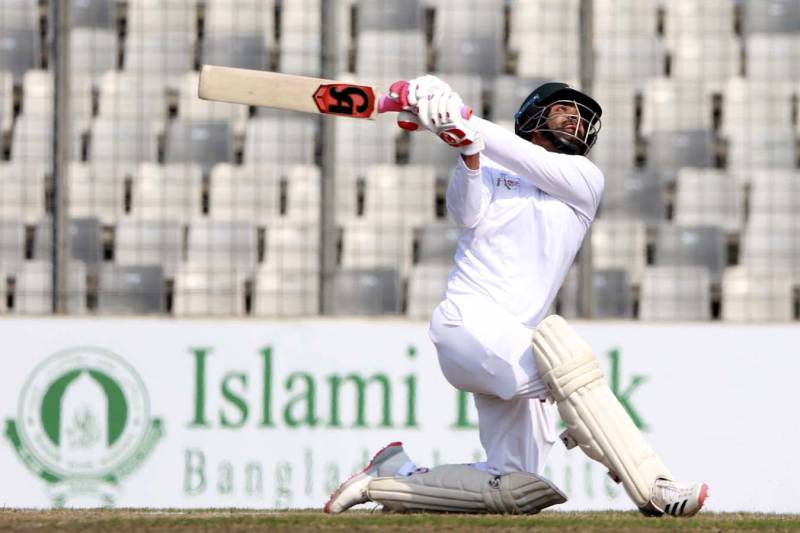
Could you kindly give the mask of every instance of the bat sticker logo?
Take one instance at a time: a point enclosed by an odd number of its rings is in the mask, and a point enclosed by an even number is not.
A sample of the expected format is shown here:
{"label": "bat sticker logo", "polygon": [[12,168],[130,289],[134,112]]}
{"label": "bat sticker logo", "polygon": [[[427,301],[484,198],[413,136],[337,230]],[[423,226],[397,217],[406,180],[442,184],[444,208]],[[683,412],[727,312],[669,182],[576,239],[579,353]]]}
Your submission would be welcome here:
{"label": "bat sticker logo", "polygon": [[369,118],[373,113],[375,105],[375,96],[372,87],[348,84],[331,84],[327,85],[320,85],[313,96],[316,106],[322,114],[332,114],[360,118]]}

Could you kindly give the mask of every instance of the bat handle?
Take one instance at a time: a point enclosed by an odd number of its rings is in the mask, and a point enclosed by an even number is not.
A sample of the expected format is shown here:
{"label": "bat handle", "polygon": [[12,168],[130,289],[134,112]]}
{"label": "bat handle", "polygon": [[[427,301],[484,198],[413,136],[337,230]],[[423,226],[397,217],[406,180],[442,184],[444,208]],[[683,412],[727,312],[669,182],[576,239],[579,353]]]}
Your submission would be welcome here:
{"label": "bat handle", "polygon": [[[378,113],[393,112],[398,112],[409,109],[410,105],[408,102],[408,88],[409,82],[402,80],[392,84],[390,88],[390,94],[395,96],[383,95],[379,98],[378,105]],[[464,105],[461,109],[461,116],[465,119],[469,119],[473,112],[471,107]]]}

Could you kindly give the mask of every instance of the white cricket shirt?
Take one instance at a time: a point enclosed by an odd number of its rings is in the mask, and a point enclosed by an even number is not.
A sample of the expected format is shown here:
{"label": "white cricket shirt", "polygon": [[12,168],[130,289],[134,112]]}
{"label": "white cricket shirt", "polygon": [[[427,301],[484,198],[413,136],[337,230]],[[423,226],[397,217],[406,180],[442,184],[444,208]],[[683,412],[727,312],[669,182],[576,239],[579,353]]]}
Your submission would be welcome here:
{"label": "white cricket shirt", "polygon": [[457,245],[454,269],[449,276],[443,311],[454,303],[460,310],[481,308],[479,303],[485,297],[496,303],[526,326],[533,328],[545,317],[578,251],[600,203],[604,186],[604,175],[587,157],[549,152],[488,121],[473,116],[470,123],[482,133],[486,147],[480,156],[481,169],[469,170],[460,156],[449,183],[446,200],[449,214],[462,228]]}

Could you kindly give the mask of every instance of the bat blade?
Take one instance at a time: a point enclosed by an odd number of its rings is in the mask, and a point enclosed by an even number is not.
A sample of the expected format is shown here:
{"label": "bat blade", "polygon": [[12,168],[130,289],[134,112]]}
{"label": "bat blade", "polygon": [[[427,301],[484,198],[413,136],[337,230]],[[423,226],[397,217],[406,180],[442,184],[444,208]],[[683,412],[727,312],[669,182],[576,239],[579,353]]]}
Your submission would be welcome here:
{"label": "bat blade", "polygon": [[256,106],[357,118],[374,119],[377,112],[377,90],[373,86],[348,83],[332,80],[264,71],[209,65],[203,65],[200,74],[198,95],[201,99]]}

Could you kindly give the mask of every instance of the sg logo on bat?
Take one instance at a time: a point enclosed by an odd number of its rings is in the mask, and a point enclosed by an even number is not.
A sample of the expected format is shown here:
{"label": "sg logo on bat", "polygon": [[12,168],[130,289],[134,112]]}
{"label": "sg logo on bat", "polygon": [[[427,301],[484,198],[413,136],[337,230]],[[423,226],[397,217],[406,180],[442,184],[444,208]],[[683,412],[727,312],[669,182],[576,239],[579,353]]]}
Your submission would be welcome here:
{"label": "sg logo on bat", "polygon": [[320,113],[347,116],[357,118],[368,118],[373,114],[375,107],[375,95],[372,87],[350,84],[329,84],[320,86],[313,95],[314,100]]}

